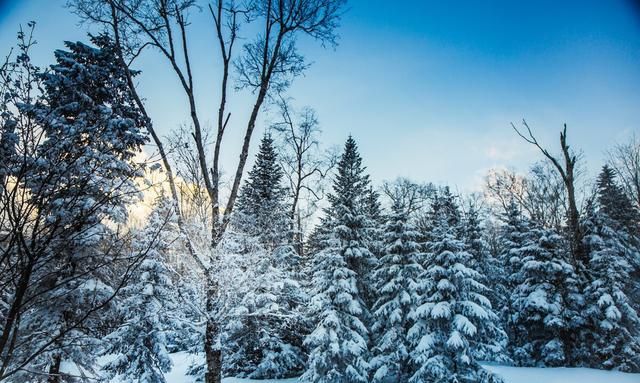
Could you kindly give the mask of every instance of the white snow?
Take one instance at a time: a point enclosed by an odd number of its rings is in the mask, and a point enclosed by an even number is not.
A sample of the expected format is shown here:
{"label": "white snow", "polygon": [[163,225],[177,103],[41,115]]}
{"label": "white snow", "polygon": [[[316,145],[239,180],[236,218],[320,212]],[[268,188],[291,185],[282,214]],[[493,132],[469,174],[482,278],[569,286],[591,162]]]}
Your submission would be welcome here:
{"label": "white snow", "polygon": [[506,383],[636,383],[640,382],[640,374],[634,374],[584,368],[531,368],[485,365],[486,368],[502,376]]}
{"label": "white snow", "polygon": [[[486,368],[502,376],[506,383],[640,383],[640,374],[633,374],[584,368],[528,368],[491,365],[485,365]],[[194,379],[184,374],[193,360],[203,361],[201,356],[195,356],[184,353],[172,354],[174,369],[166,375],[167,383],[193,383]],[[297,383],[299,379],[265,380],[256,380],[233,378],[225,378],[222,383]]]}

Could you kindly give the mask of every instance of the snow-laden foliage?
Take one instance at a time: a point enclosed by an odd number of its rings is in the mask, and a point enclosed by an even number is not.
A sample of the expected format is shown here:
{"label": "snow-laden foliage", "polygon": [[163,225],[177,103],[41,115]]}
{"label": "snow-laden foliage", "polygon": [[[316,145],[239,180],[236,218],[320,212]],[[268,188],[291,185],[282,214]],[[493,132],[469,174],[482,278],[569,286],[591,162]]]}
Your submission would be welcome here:
{"label": "snow-laden foliage", "polygon": [[493,311],[489,300],[486,296],[488,289],[480,281],[482,277],[481,273],[474,269],[472,256],[466,251],[464,242],[456,237],[456,229],[449,226],[450,216],[443,210],[436,216],[428,245],[429,257],[425,265],[425,272],[422,278],[425,282],[420,304],[411,317],[415,322],[409,332],[409,336],[412,341],[411,358],[416,368],[408,382],[425,382],[429,381],[448,382],[499,382],[500,379],[482,368],[475,359],[476,347],[484,340],[482,335],[490,333],[499,325],[499,318]]}
{"label": "snow-laden foliage", "polygon": [[136,235],[133,246],[134,254],[145,253],[129,284],[120,291],[118,305],[121,322],[116,329],[105,338],[106,346],[103,353],[114,358],[102,368],[112,377],[116,375],[121,382],[165,383],[164,374],[172,368],[168,350],[168,345],[172,338],[171,333],[185,327],[185,321],[182,314],[171,272],[163,256],[175,238],[168,237],[164,229],[171,224],[174,210],[170,201],[161,200],[152,213],[145,228]]}
{"label": "snow-laden foliage", "polygon": [[334,382],[368,382],[368,331],[362,319],[365,309],[362,305],[357,284],[357,273],[350,268],[343,255],[339,240],[334,240],[333,245],[314,255],[312,299],[310,303],[310,311],[315,327],[305,342],[310,351],[307,369],[301,378],[303,382],[325,383]]}
{"label": "snow-laden foliage", "polygon": [[[99,329],[109,317],[99,315],[108,306],[115,291],[114,287],[123,276],[115,274],[111,267],[121,255],[122,238],[111,223],[124,223],[127,217],[127,205],[140,195],[133,179],[143,173],[133,159],[146,141],[145,120],[135,104],[127,86],[125,69],[121,68],[113,42],[105,35],[91,37],[95,46],[66,42],[68,50],[55,51],[56,63],[46,72],[31,73],[41,82],[41,93],[15,104],[17,111],[29,124],[20,124],[19,141],[12,142],[21,152],[10,172],[12,193],[20,198],[9,198],[8,203],[18,218],[10,230],[21,238],[7,255],[12,258],[21,283],[16,289],[12,300],[12,313],[4,324],[1,349],[8,352],[3,357],[2,374],[19,371],[9,379],[35,381],[51,376],[66,377],[60,370],[62,364],[73,364],[81,371],[90,372],[94,369],[96,353],[100,343]],[[11,346],[5,350],[5,341],[12,332]],[[25,52],[21,59],[29,62]],[[8,136],[3,133],[4,146]]]}
{"label": "snow-laden foliage", "polygon": [[291,239],[290,207],[286,198],[288,194],[283,184],[283,172],[278,160],[272,139],[268,134],[262,138],[255,163],[248,174],[247,179],[240,191],[233,222],[236,230],[248,236],[256,237],[265,249],[272,250],[279,246],[288,244]]}
{"label": "snow-laden foliage", "polygon": [[590,366],[627,371],[640,371],[640,320],[637,309],[638,302],[633,299],[639,283],[633,276],[637,273],[640,250],[637,245],[639,239],[633,236],[633,209],[625,195],[621,192],[610,169],[605,166],[598,179],[598,188],[597,201],[589,204],[586,218],[583,225],[585,231],[584,246],[589,256],[588,268],[590,280],[585,289],[585,313],[587,325],[582,332],[583,352],[580,356],[584,363]]}
{"label": "snow-laden foliage", "polygon": [[413,225],[408,220],[408,215],[403,206],[394,205],[393,210],[384,228],[383,253],[373,274],[376,294],[376,301],[373,307],[374,322],[371,329],[373,345],[371,365],[373,382],[407,381],[411,374],[413,365],[409,356],[411,345],[408,334],[412,324],[410,317],[415,310],[419,299],[421,279],[423,272],[424,255],[420,250],[420,246],[418,242],[419,234]]}
{"label": "snow-laden foliage", "polygon": [[330,205],[325,211],[325,216],[316,235],[318,251],[313,255],[311,301],[310,314],[314,329],[305,342],[310,351],[309,360],[303,380],[311,382],[364,382],[368,381],[369,335],[368,327],[370,320],[369,303],[372,299],[371,286],[371,272],[376,260],[369,248],[371,228],[375,226],[370,216],[372,203],[368,191],[369,181],[354,139],[349,137],[338,165],[338,171],[333,183],[333,190],[329,198]]}
{"label": "snow-laden foliage", "polygon": [[498,327],[499,318],[492,310],[490,300],[485,296],[489,289],[481,283],[482,275],[474,269],[471,255],[466,251],[464,242],[456,237],[455,230],[449,226],[450,219],[444,210],[435,217],[435,223],[428,246],[429,257],[425,265],[424,281],[421,304],[412,315],[415,322],[409,332],[409,336],[412,341],[411,357],[417,369],[408,381],[413,382],[437,381],[446,382],[461,382],[500,381],[500,379],[483,369],[475,358],[474,347],[483,340],[481,335],[491,332],[490,328]]}
{"label": "snow-laden foliage", "polygon": [[[487,287],[485,295],[489,300],[493,310],[497,313],[503,300],[500,294],[502,288],[501,283],[501,270],[497,259],[493,257],[483,236],[477,209],[473,206],[470,206],[464,217],[463,226],[465,249],[471,256],[470,266],[480,274],[478,281]],[[474,357],[478,360],[504,362],[508,361],[506,349],[508,339],[501,322],[493,323],[478,330],[478,336],[472,340]]]}
{"label": "snow-laden foliage", "polygon": [[580,313],[582,298],[579,289],[579,278],[574,268],[568,259],[568,245],[565,239],[550,229],[536,229],[532,231],[537,241],[529,243],[519,250],[521,267],[515,278],[518,282],[510,297],[512,313],[511,346],[514,360],[518,365],[529,366],[560,366],[571,362],[574,345],[573,335],[582,324]]}
{"label": "snow-laden foliage", "polygon": [[225,372],[230,375],[254,378],[280,378],[294,376],[302,371],[306,357],[302,345],[304,323],[302,309],[307,299],[299,281],[301,264],[299,257],[291,243],[292,239],[291,223],[289,219],[289,207],[284,200],[287,194],[282,186],[282,171],[278,163],[272,139],[266,135],[262,140],[256,161],[240,194],[238,209],[234,218],[232,231],[225,240],[234,242],[236,257],[246,257],[252,260],[249,269],[244,270],[251,275],[251,284],[242,287],[227,315],[229,319],[224,330]]}

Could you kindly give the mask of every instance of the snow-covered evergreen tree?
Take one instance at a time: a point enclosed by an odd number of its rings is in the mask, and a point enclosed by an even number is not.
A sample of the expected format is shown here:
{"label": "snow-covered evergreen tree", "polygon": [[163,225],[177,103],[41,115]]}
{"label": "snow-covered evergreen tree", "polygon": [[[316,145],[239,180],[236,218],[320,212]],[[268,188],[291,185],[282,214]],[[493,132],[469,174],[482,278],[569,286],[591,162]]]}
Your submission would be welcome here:
{"label": "snow-covered evergreen tree", "polygon": [[575,345],[572,338],[581,326],[580,308],[582,303],[582,298],[579,291],[580,281],[573,267],[568,261],[568,245],[565,239],[550,229],[534,229],[533,234],[537,240],[517,250],[522,257],[520,261],[521,267],[515,278],[518,282],[511,295],[511,345],[514,361],[520,366],[554,366],[573,365],[572,357]]}
{"label": "snow-covered evergreen tree", "polygon": [[105,354],[111,355],[115,358],[102,367],[112,377],[116,376],[122,382],[165,383],[164,374],[171,369],[172,364],[167,347],[170,341],[171,333],[184,326],[171,273],[165,262],[163,255],[167,250],[172,239],[163,234],[163,229],[171,223],[173,212],[172,201],[160,201],[150,216],[147,225],[135,238],[133,255],[146,254],[134,274],[130,283],[120,291],[121,299],[118,306],[122,317],[122,323],[111,333],[106,338]]}
{"label": "snow-covered evergreen tree", "polygon": [[[615,174],[611,168],[604,166],[598,177],[597,184],[597,210],[598,215],[605,215],[607,225],[613,230],[619,233],[619,239],[622,240],[627,248],[640,250],[640,213],[630,201],[617,182]],[[627,292],[636,311],[640,313],[640,256],[627,256],[626,260],[629,264],[630,268],[628,272],[630,280],[635,281],[628,286],[629,290]],[[638,254],[637,250],[634,254]]]}
{"label": "snow-covered evergreen tree", "polygon": [[362,319],[366,310],[359,295],[357,273],[351,269],[344,256],[341,241],[336,239],[327,247],[314,256],[312,292],[310,312],[316,328],[306,338],[305,343],[310,350],[309,359],[305,373],[301,377],[301,382],[326,383],[368,383],[368,331]]}
{"label": "snow-covered evergreen tree", "polygon": [[278,162],[277,156],[272,137],[266,134],[262,139],[255,162],[249,173],[246,181],[239,193],[234,220],[236,230],[250,236],[257,237],[265,249],[272,250],[278,246],[290,243],[291,227],[287,198],[288,194],[282,184],[283,178],[282,169]]}
{"label": "snow-covered evergreen tree", "polygon": [[318,246],[320,250],[314,256],[312,271],[312,284],[311,317],[315,328],[305,341],[310,350],[310,358],[302,381],[317,382],[366,382],[368,366],[368,325],[370,318],[368,303],[370,299],[371,270],[375,265],[375,258],[368,247],[370,229],[373,225],[368,215],[369,207],[365,202],[370,179],[366,174],[354,139],[349,137],[338,165],[338,171],[333,183],[333,192],[329,196],[330,205],[325,211],[323,222],[324,228],[318,232]]}
{"label": "snow-covered evergreen tree", "polygon": [[306,357],[302,347],[304,322],[301,311],[308,298],[300,285],[301,261],[292,243],[289,208],[285,200],[288,195],[282,185],[282,171],[279,165],[271,136],[264,135],[256,161],[240,194],[236,214],[233,221],[233,232],[228,236],[234,236],[241,254],[253,260],[246,272],[252,276],[252,283],[238,295],[239,301],[234,304],[229,315],[230,319],[225,329],[225,372],[230,375],[254,378],[285,378],[301,373]]}
{"label": "snow-covered evergreen tree", "polygon": [[612,220],[618,223],[619,225],[630,233],[636,235],[640,234],[640,213],[627,197],[627,195],[617,183],[615,171],[607,165],[604,165],[597,179],[598,199],[599,208],[603,214],[605,214]]}
{"label": "snow-covered evergreen tree", "polygon": [[422,279],[425,281],[421,304],[411,316],[415,323],[410,330],[409,335],[413,345],[410,356],[416,368],[408,382],[500,382],[500,379],[480,366],[474,356],[474,349],[482,336],[498,325],[499,319],[492,309],[486,294],[488,289],[480,282],[482,275],[472,267],[472,256],[466,251],[464,242],[456,237],[454,228],[449,226],[450,217],[442,210],[435,218],[435,223],[428,246],[430,256]]}
{"label": "snow-covered evergreen tree", "polygon": [[640,319],[629,295],[637,282],[629,276],[633,268],[630,260],[639,256],[639,250],[629,242],[629,234],[618,225],[604,212],[604,208],[596,211],[592,205],[583,226],[585,230],[584,244],[589,256],[588,268],[591,279],[585,290],[585,313],[588,326],[583,329],[583,353],[581,357],[590,367],[612,369],[630,372],[640,372]]}
{"label": "snow-covered evergreen tree", "polygon": [[513,356],[512,346],[515,342],[515,327],[512,314],[515,310],[512,306],[511,295],[514,290],[522,281],[521,266],[525,255],[521,252],[534,242],[530,223],[514,201],[510,201],[501,217],[502,225],[499,230],[497,262],[498,262],[499,272],[491,275],[495,280],[494,296],[497,300],[496,307],[501,318],[501,323],[508,337],[508,348],[510,356]]}
{"label": "snow-covered evergreen tree", "polygon": [[[487,287],[486,296],[489,300],[492,307],[496,313],[503,300],[499,295],[502,289],[500,276],[502,272],[497,261],[489,251],[487,243],[483,237],[477,208],[472,205],[465,214],[463,222],[465,249],[471,256],[470,266],[480,274],[479,282]],[[474,356],[477,360],[488,361],[507,361],[506,348],[508,339],[501,322],[489,324],[482,328],[474,341]]]}
{"label": "snow-covered evergreen tree", "polygon": [[411,345],[408,334],[412,324],[410,317],[417,307],[419,296],[420,277],[423,273],[424,254],[420,250],[418,239],[420,235],[408,219],[408,214],[403,207],[396,204],[384,228],[383,252],[373,276],[376,294],[376,301],[373,308],[374,322],[371,329],[373,345],[371,363],[373,382],[406,382],[412,376],[413,364],[409,356]]}
{"label": "snow-covered evergreen tree", "polygon": [[292,246],[280,247],[273,252],[265,251],[259,243],[255,243],[250,255],[255,262],[248,271],[251,276],[251,285],[242,294],[239,301],[228,314],[229,320],[225,328],[225,374],[256,379],[275,378],[286,378],[297,375],[302,371],[306,358],[302,345],[303,325],[302,310],[307,299],[296,275],[292,270],[296,267],[295,263],[298,256]]}

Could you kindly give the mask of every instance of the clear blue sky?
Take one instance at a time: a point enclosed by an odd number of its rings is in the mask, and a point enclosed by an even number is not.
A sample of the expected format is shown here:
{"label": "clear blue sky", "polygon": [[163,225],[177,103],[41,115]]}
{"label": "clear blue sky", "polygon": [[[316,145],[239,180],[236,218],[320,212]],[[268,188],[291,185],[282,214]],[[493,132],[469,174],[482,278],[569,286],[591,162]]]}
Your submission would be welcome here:
{"label": "clear blue sky", "polygon": [[[358,141],[365,161],[375,181],[402,176],[428,181],[441,182],[464,189],[474,189],[490,167],[508,165],[523,169],[541,156],[510,131],[509,123],[527,119],[545,145],[557,150],[557,135],[564,122],[569,125],[569,141],[584,152],[587,167],[593,171],[601,165],[607,148],[640,130],[640,8],[632,1],[407,1],[351,0],[342,24],[340,44],[335,51],[323,49],[303,40],[304,55],[314,63],[304,77],[297,80],[290,92],[299,106],[309,105],[317,109],[324,132],[323,142],[340,145],[350,132]],[[86,28],[77,25],[76,17],[63,8],[63,0],[25,0],[10,2],[0,1],[0,50],[6,52],[13,43],[17,24],[36,19],[39,45],[36,61],[49,63],[54,48],[60,48],[62,40],[85,39]],[[139,80],[156,123],[164,133],[188,118],[182,96],[164,64],[153,65],[158,56],[147,54],[139,65],[147,71]],[[193,46],[196,51],[199,102],[206,120],[214,121],[217,83],[215,48],[206,14],[195,14],[193,18]],[[239,106],[234,109],[236,129],[241,131],[249,107],[246,93],[232,98]],[[235,149],[224,152],[226,168],[231,169],[238,157]],[[232,145],[240,139],[237,135],[224,142]]]}

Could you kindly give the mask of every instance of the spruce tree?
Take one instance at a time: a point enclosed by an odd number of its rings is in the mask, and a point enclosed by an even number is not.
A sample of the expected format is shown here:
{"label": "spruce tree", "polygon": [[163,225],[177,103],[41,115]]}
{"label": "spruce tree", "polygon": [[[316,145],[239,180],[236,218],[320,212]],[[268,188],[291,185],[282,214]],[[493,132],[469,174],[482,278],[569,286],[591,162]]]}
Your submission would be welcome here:
{"label": "spruce tree", "polygon": [[580,281],[573,267],[569,262],[568,245],[565,239],[550,229],[535,229],[532,234],[538,239],[517,250],[522,255],[520,269],[515,278],[518,283],[511,295],[512,336],[511,345],[514,361],[521,366],[558,366],[573,365],[572,357],[575,345],[572,339],[581,326],[580,307],[582,300],[579,290]]}
{"label": "spruce tree", "polygon": [[372,327],[373,347],[371,364],[374,382],[406,382],[412,374],[413,365],[409,356],[411,349],[408,333],[412,323],[409,318],[416,309],[419,298],[420,277],[423,273],[424,254],[420,252],[420,246],[418,242],[419,234],[408,219],[408,215],[403,206],[395,204],[384,228],[383,253],[373,276],[376,298],[373,309],[374,321]]}
{"label": "spruce tree", "polygon": [[236,207],[236,213],[234,217],[234,223],[237,230],[247,235],[257,237],[265,249],[272,250],[281,245],[288,244],[290,240],[291,230],[289,215],[289,207],[286,199],[288,194],[282,183],[283,174],[282,169],[278,162],[273,140],[270,135],[265,134],[261,141],[254,165],[248,174],[247,180],[240,191]]}
{"label": "spruce tree", "polygon": [[173,239],[166,236],[163,229],[169,225],[173,217],[172,201],[165,200],[159,202],[149,218],[147,225],[136,237],[134,243],[134,254],[146,254],[133,276],[131,283],[121,290],[121,299],[117,302],[124,322],[113,332],[106,337],[106,347],[103,353],[115,357],[102,368],[112,377],[117,376],[122,382],[165,383],[164,373],[170,371],[172,364],[168,349],[171,333],[185,326],[176,294],[176,287],[173,282],[171,273],[163,256]]}
{"label": "spruce tree", "polygon": [[608,165],[604,165],[597,179],[597,191],[599,208],[602,213],[606,215],[623,229],[634,235],[640,234],[640,213],[631,202],[620,186],[616,183],[616,174]]}
{"label": "spruce tree", "polygon": [[324,227],[318,234],[320,250],[315,254],[313,264],[311,317],[315,328],[305,341],[310,350],[310,358],[302,381],[319,382],[367,382],[368,332],[367,328],[370,318],[368,303],[369,294],[370,274],[376,260],[368,247],[370,229],[372,225],[368,216],[365,200],[369,184],[369,178],[366,174],[354,139],[349,137],[338,165],[337,174],[333,183],[333,192],[329,196],[330,206],[325,210]]}
{"label": "spruce tree", "polygon": [[240,296],[231,312],[231,319],[226,325],[224,338],[225,344],[225,373],[236,376],[262,379],[291,377],[301,372],[306,357],[302,347],[303,335],[301,330],[304,326],[301,311],[307,299],[300,283],[301,271],[301,261],[292,243],[289,209],[286,199],[288,195],[282,184],[283,175],[271,137],[266,134],[262,139],[255,163],[240,193],[233,226],[236,243],[253,263],[248,271],[252,276],[252,283]]}
{"label": "spruce tree", "polygon": [[530,221],[524,216],[515,201],[510,201],[501,217],[503,224],[499,230],[498,246],[499,250],[497,257],[499,272],[493,275],[495,282],[494,296],[497,300],[502,327],[507,332],[509,356],[513,356],[513,345],[517,343],[513,315],[514,309],[512,305],[511,295],[514,290],[522,281],[521,267],[524,256],[523,250],[534,243]]}
{"label": "spruce tree", "polygon": [[368,383],[368,330],[362,319],[366,310],[359,295],[357,274],[350,268],[343,255],[342,247],[339,240],[328,240],[329,246],[315,254],[312,278],[312,297],[310,303],[310,314],[315,325],[314,330],[307,336],[305,343],[310,351],[306,370],[300,379],[302,382],[325,383]]}
{"label": "spruce tree", "polygon": [[[487,242],[484,240],[480,223],[478,209],[474,206],[470,206],[463,220],[465,249],[471,256],[470,267],[480,274],[479,282],[487,287],[486,294],[494,311],[498,310],[502,301],[500,294],[502,290],[500,275],[502,272],[497,261],[489,251]],[[507,335],[502,327],[502,323],[498,322],[483,328],[474,341],[474,356],[477,360],[488,361],[505,361],[509,359],[506,355]]]}
{"label": "spruce tree", "polygon": [[435,218],[435,224],[428,247],[430,253],[423,280],[427,281],[424,287],[421,304],[411,316],[415,322],[409,334],[413,344],[411,357],[416,369],[408,382],[417,383],[428,381],[447,382],[500,382],[499,378],[481,367],[475,357],[477,344],[482,335],[490,332],[489,328],[494,328],[498,325],[499,319],[492,309],[486,294],[488,289],[480,282],[482,275],[472,267],[472,257],[465,249],[464,242],[456,237],[456,230],[449,226],[449,216],[442,210]]}
{"label": "spruce tree", "polygon": [[631,260],[640,256],[640,252],[629,240],[627,231],[616,229],[619,225],[604,212],[609,209],[602,205],[600,211],[591,206],[583,226],[585,230],[584,245],[589,257],[588,269],[591,279],[585,290],[585,311],[587,323],[583,331],[584,353],[580,358],[592,367],[619,370],[629,372],[640,372],[640,319],[637,311],[633,306],[633,300],[629,295],[634,291],[636,282],[629,274],[633,269]]}

